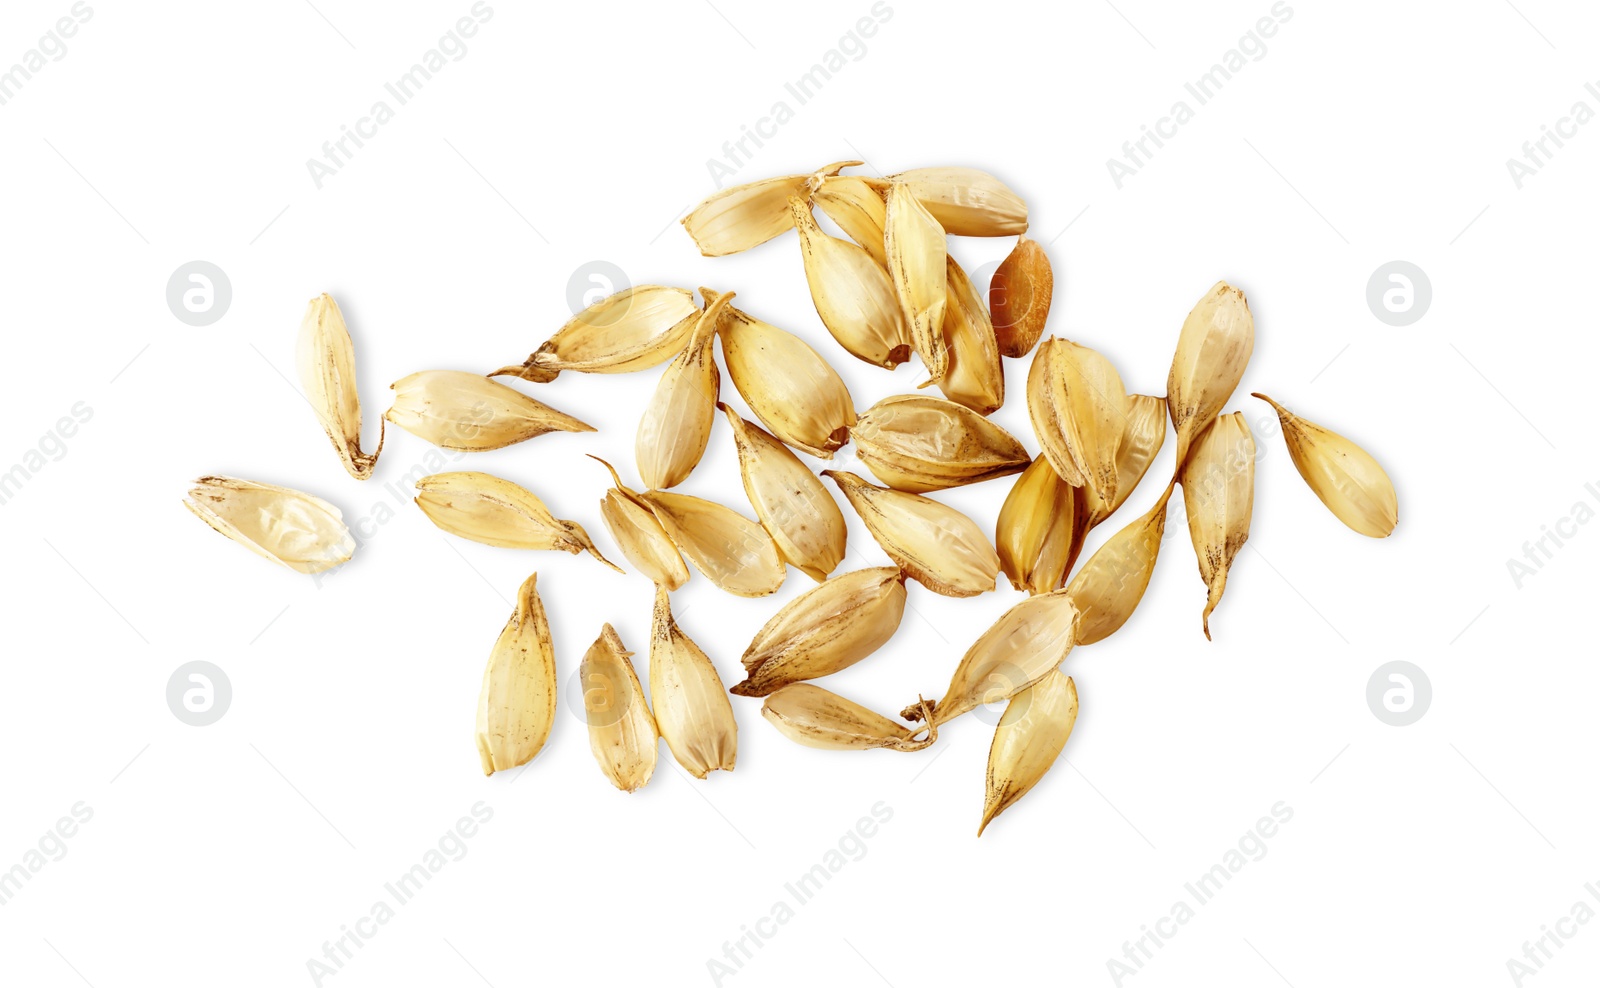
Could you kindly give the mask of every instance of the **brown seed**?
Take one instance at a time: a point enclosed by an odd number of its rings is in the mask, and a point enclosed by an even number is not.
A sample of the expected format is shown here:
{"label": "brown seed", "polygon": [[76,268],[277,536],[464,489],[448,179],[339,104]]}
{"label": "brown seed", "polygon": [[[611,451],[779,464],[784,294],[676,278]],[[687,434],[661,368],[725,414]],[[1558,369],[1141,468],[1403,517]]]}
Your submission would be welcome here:
{"label": "brown seed", "polygon": [[989,291],[989,306],[1000,351],[1006,357],[1022,357],[1032,350],[1042,335],[1051,306],[1053,291],[1053,273],[1048,257],[1038,243],[1024,236],[993,274]]}

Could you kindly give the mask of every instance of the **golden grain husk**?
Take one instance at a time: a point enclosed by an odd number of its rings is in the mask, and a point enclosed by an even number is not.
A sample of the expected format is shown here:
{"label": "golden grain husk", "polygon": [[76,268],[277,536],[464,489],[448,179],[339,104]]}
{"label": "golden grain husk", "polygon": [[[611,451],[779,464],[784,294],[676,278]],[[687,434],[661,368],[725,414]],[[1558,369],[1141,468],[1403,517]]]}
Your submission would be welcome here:
{"label": "golden grain husk", "polygon": [[945,232],[931,213],[917,200],[910,187],[902,183],[892,183],[886,199],[885,244],[887,267],[913,347],[935,383],[942,380],[948,370],[948,356],[942,337],[947,299]]}
{"label": "golden grain husk", "polygon": [[1002,812],[1026,795],[1052,767],[1072,732],[1078,712],[1078,695],[1073,680],[1055,669],[1011,699],[997,726],[989,751],[984,802],[978,835]]}
{"label": "golden grain husk", "polygon": [[556,712],[556,666],[552,640],[544,609],[536,590],[537,574],[530,575],[519,589],[516,607],[493,646],[485,669],[476,711],[475,740],[485,776],[524,764],[540,753],[550,733]]}
{"label": "golden grain husk", "polygon": [[[843,380],[822,356],[797,336],[752,317],[729,305],[717,327],[725,365],[733,384],[768,431],[785,443],[819,458],[828,458],[849,439],[849,427],[857,421],[853,402]],[[701,291],[710,305],[721,296],[702,287]]]}
{"label": "golden grain husk", "polygon": [[626,558],[652,582],[669,590],[677,590],[691,576],[681,554],[651,508],[637,493],[623,485],[611,463],[590,455],[605,466],[612,476],[614,486],[601,501],[602,518]]}
{"label": "golden grain husk", "polygon": [[1192,543],[1198,560],[1200,574],[1209,591],[1202,616],[1203,631],[1210,640],[1209,617],[1222,598],[1231,564],[1248,538],[1252,514],[1256,450],[1254,439],[1242,413],[1221,414],[1193,447],[1179,474]]}
{"label": "golden grain husk", "polygon": [[894,567],[880,567],[839,575],[796,597],[761,628],[742,657],[748,678],[731,689],[736,695],[763,696],[792,683],[818,678],[842,670],[872,654],[892,637],[902,620],[906,599],[903,575]]}
{"label": "golden grain husk", "polygon": [[735,439],[744,489],[757,517],[777,546],[782,557],[818,582],[824,581],[845,556],[847,529],[841,510],[816,475],[786,446],[762,429],[744,420],[726,404],[717,405],[725,413]]}
{"label": "golden grain husk", "polygon": [[619,789],[631,793],[649,782],[656,766],[658,729],[627,651],[611,624],[605,624],[600,635],[587,651],[581,663],[579,674],[592,752],[603,773]]}
{"label": "golden grain husk", "polygon": [[711,770],[734,770],[737,753],[737,726],[730,703],[716,669],[704,652],[680,630],[672,615],[668,590],[658,585],[654,606],[649,664],[650,692],[657,729],[680,765],[698,779],[704,779]]}
{"label": "golden grain husk", "polygon": [[881,400],[861,415],[850,432],[858,457],[879,480],[898,490],[916,493],[970,484],[1022,471],[1031,460],[1022,444],[994,422],[962,404],[930,396],[902,395]]}
{"label": "golden grain husk", "polygon": [[881,748],[899,751],[918,751],[932,744],[937,738],[937,726],[928,729],[925,737],[918,739],[921,729],[911,729],[834,693],[807,683],[796,683],[779,689],[767,696],[762,708],[762,716],[788,738],[805,746],[828,750],[865,750]]}
{"label": "golden grain husk", "polygon": [[1078,510],[1074,522],[1073,546],[1069,556],[1067,569],[1070,573],[1082,550],[1089,532],[1107,519],[1125,503],[1145,476],[1164,442],[1167,428],[1167,409],[1164,399],[1142,395],[1128,395],[1125,426],[1116,459],[1118,480],[1117,492],[1112,502],[1104,502],[1088,487],[1076,488]]}
{"label": "golden grain husk", "polygon": [[1071,564],[1077,499],[1086,488],[1073,488],[1060,479],[1046,457],[1041,455],[1018,477],[1002,506],[997,520],[995,542],[1002,569],[1014,588],[1036,594],[1054,591],[1063,585]]}
{"label": "golden grain husk", "polygon": [[934,167],[915,169],[888,176],[889,181],[905,183],[950,235],[985,237],[1019,235],[1028,229],[1027,206],[1023,199],[993,175],[974,168],[956,167]]}
{"label": "golden grain husk", "polygon": [[1167,402],[1177,441],[1177,464],[1180,469],[1193,443],[1224,407],[1240,381],[1253,350],[1254,322],[1244,293],[1219,280],[1194,307],[1183,323],[1168,380]]}
{"label": "golden grain husk", "polygon": [[575,554],[585,551],[616,572],[624,572],[601,554],[585,530],[576,522],[556,518],[536,495],[517,484],[484,472],[460,471],[428,475],[416,481],[416,503],[435,525],[448,533],[487,545],[506,548],[555,550]]}
{"label": "golden grain husk", "polygon": [[831,335],[851,354],[869,363],[891,369],[908,359],[911,341],[889,273],[866,250],[850,242],[826,235],[817,225],[808,206],[798,198],[790,200],[793,222],[798,232],[807,280],[816,311]]}
{"label": "golden grain husk", "polygon": [[791,198],[805,195],[826,176],[836,175],[842,168],[862,164],[858,161],[844,161],[831,164],[809,175],[793,175],[767,179],[723,189],[702,201],[681,222],[704,256],[713,257],[740,252],[759,245],[787,231],[793,225],[788,203]]}
{"label": "golden grain husk", "polygon": [[969,597],[994,589],[1001,561],[980,528],[960,511],[920,495],[874,486],[853,473],[832,470],[822,472],[840,487],[877,542],[906,575],[938,594],[954,597]]}
{"label": "golden grain husk", "polygon": [[[941,336],[945,352],[944,375],[921,382],[919,388],[936,384],[945,396],[986,416],[999,408],[1004,402],[1004,375],[994,328],[981,298],[961,266],[947,253],[945,257],[946,298]],[[842,176],[825,180],[811,199],[881,265],[887,267],[884,196],[890,183],[853,176]]]}
{"label": "golden grain husk", "polygon": [[1047,320],[1053,296],[1053,272],[1047,255],[1037,242],[1019,236],[1018,243],[994,272],[989,289],[989,308],[1000,352],[1007,357],[1017,358],[1026,355],[1039,341]]}
{"label": "golden grain husk", "polygon": [[1272,405],[1277,413],[1290,456],[1303,479],[1337,518],[1354,531],[1373,538],[1385,538],[1393,532],[1398,520],[1397,494],[1387,474],[1374,458],[1358,445],[1339,434],[1298,416],[1263,394],[1252,395]]}
{"label": "golden grain husk", "polygon": [[1070,341],[1052,338],[1041,343],[1035,352],[1027,383],[1030,418],[1041,447],[1061,478],[1074,487],[1088,487],[1103,501],[1114,502],[1118,485],[1117,455],[1126,423],[1127,396],[1120,377],[1110,361],[1098,352]]}
{"label": "golden grain husk", "polygon": [[378,448],[368,455],[361,450],[361,413],[352,341],[337,303],[329,294],[324,293],[308,303],[297,340],[296,363],[301,384],[318,419],[345,468],[357,480],[369,479],[384,442],[383,420],[381,418]]}
{"label": "golden grain husk", "polygon": [[1078,643],[1086,646],[1101,641],[1119,629],[1130,618],[1146,591],[1158,557],[1173,485],[1169,483],[1155,507],[1110,537],[1088,560],[1068,585],[1065,592],[1075,600],[1082,614]]}
{"label": "golden grain husk", "polygon": [[1077,489],[1079,509],[1074,524],[1074,544],[1069,559],[1068,572],[1075,563],[1089,531],[1101,524],[1125,503],[1143,479],[1164,441],[1167,428],[1167,410],[1164,399],[1142,395],[1128,395],[1125,407],[1125,425],[1116,458],[1118,482],[1116,495],[1111,502],[1102,501],[1093,490],[1087,487]]}
{"label": "golden grain husk", "polygon": [[[941,725],[979,706],[1010,699],[1057,668],[1077,642],[1079,610],[1066,590],[1032,596],[1009,609],[967,649],[944,696],[932,706],[932,726]],[[920,701],[902,710],[901,716],[909,720],[924,720],[926,709]]]}
{"label": "golden grain husk", "polygon": [[385,419],[440,448],[465,451],[483,451],[501,448],[554,431],[593,432],[593,427],[489,378],[468,372],[439,370],[414,373],[391,385],[396,394]]}
{"label": "golden grain husk", "polygon": [[513,376],[536,383],[548,383],[564,370],[592,373],[625,373],[649,368],[674,357],[685,347],[700,314],[691,293],[685,289],[654,285],[634,286],[601,299],[577,314],[522,363],[505,366],[489,376]]}
{"label": "golden grain husk", "polygon": [[655,489],[669,489],[686,479],[703,455],[710,439],[721,382],[712,347],[718,321],[734,293],[725,293],[702,311],[688,345],[665,369],[641,418],[636,434],[636,462],[645,485]]}
{"label": "golden grain husk", "polygon": [[1005,398],[1005,379],[995,329],[979,295],[965,272],[955,260],[946,255],[947,305],[945,311],[942,335],[948,359],[944,376],[936,384],[945,397],[972,409],[980,415],[988,415],[1000,408]]}
{"label": "golden grain husk", "polygon": [[337,507],[312,495],[283,487],[223,476],[205,476],[196,480],[183,505],[214,530],[263,557],[301,573],[312,574],[327,571],[349,560],[357,547]]}
{"label": "golden grain husk", "polygon": [[886,207],[884,197],[889,184],[880,180],[840,175],[823,178],[810,195],[810,201],[818,207],[854,241],[870,253],[878,264],[886,268],[888,264],[885,241]]}
{"label": "golden grain husk", "polygon": [[673,543],[692,564],[718,587],[737,596],[758,597],[773,593],[781,586],[785,576],[785,566],[776,545],[761,525],[718,503],[692,496],[661,491],[647,491],[637,497],[649,507]]}
{"label": "golden grain husk", "polygon": [[1167,409],[1164,399],[1145,395],[1127,395],[1125,427],[1116,459],[1118,482],[1116,497],[1108,504],[1092,499],[1094,520],[1096,525],[1122,506],[1143,479],[1165,440],[1167,427]]}

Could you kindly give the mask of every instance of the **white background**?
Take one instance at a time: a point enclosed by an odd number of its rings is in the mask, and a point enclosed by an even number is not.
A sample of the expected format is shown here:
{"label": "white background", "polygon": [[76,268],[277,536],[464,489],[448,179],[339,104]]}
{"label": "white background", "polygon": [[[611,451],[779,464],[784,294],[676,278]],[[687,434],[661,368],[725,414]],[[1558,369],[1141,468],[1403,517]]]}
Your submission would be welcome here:
{"label": "white background", "polygon": [[[79,800],[94,816],[0,911],[4,980],[21,985],[289,985],[479,800],[493,819],[325,985],[714,983],[707,967],[880,801],[893,818],[724,985],[1114,983],[1107,966],[1280,800],[1293,819],[1125,985],[1510,984],[1510,959],[1600,881],[1593,819],[1594,573],[1600,526],[1585,526],[1518,588],[1506,563],[1600,492],[1593,428],[1597,125],[1585,126],[1519,191],[1504,164],[1600,80],[1593,7],[1542,0],[1444,5],[1306,2],[1207,106],[1183,91],[1254,27],[1272,3],[892,4],[892,17],[804,107],[784,90],[871,11],[867,0],[790,5],[690,0],[625,8],[498,2],[477,36],[320,191],[305,167],[470,9],[471,3],[98,4],[75,38],[0,109],[5,360],[0,470],[22,461],[79,401],[94,415],[0,511],[6,567],[0,868],[10,868]],[[605,782],[566,698],[549,745],[527,771],[483,779],[470,735],[482,664],[520,581],[537,568],[564,683],[606,620],[637,650],[647,643],[651,587],[581,557],[494,549],[444,537],[389,483],[426,462],[427,445],[395,429],[369,483],[345,475],[293,383],[293,339],[307,298],[334,292],[355,333],[371,437],[393,381],[421,368],[489,369],[525,356],[568,317],[567,279],[595,258],[618,264],[632,281],[736,289],[740,307],[809,338],[844,373],[859,408],[914,387],[920,370],[877,371],[834,347],[811,309],[792,234],[736,258],[702,259],[674,220],[714,188],[706,162],[784,99],[795,114],[736,176],[740,182],[862,156],[873,174],[942,163],[987,167],[1024,195],[1058,274],[1050,331],[1102,349],[1133,391],[1160,394],[1183,315],[1219,277],[1247,290],[1258,327],[1242,394],[1259,389],[1359,441],[1387,466],[1401,496],[1399,531],[1381,543],[1343,528],[1301,483],[1259,402],[1238,397],[1262,445],[1254,523],[1206,642],[1198,621],[1204,596],[1176,500],[1167,548],[1140,612],[1115,638],[1070,656],[1083,711],[1061,763],[976,841],[990,726],[968,716],[920,755],[818,752],[785,741],[742,699],[738,770],[694,783],[663,754],[654,782],[630,797]],[[612,458],[633,482],[632,433],[658,372],[622,377],[566,375],[535,393],[601,428],[452,461],[523,482],[618,556],[596,510],[607,479],[585,452]],[[219,539],[179,506],[188,480],[231,473],[315,491],[372,526],[353,563],[318,584]],[[890,646],[825,685],[887,712],[943,688],[962,650],[1020,594],[951,601],[911,584],[908,615]],[[681,623],[732,683],[752,632],[811,581],[796,571],[772,599],[732,599],[698,575],[674,597]],[[1418,263],[1432,279],[1432,308],[1410,327],[1385,326],[1366,307],[1368,276],[1394,258]],[[233,706],[213,727],[183,725],[164,702],[173,669],[203,657],[231,677]],[[184,326],[165,306],[168,275],[199,258],[231,276],[232,307],[214,326]],[[1366,705],[1368,677],[1395,658],[1426,670],[1433,706],[1414,726],[1388,727]],[[1182,98],[1196,117],[1119,191],[1105,163]],[[0,68],[23,56],[71,5],[23,0],[0,9]],[[1600,923],[1589,923],[1543,966],[1537,986],[1589,984],[1600,969]],[[730,434],[719,421],[709,454],[682,489],[744,508]],[[938,495],[990,527],[1009,479]],[[1009,363],[1010,402],[994,417],[1036,451],[1021,395],[1026,363]],[[951,250],[973,272],[1005,255],[1011,241],[956,240]],[[886,559],[852,515],[850,569]],[[1159,493],[1149,479],[1123,516]]]}

